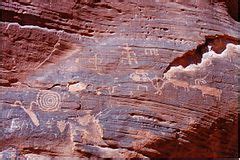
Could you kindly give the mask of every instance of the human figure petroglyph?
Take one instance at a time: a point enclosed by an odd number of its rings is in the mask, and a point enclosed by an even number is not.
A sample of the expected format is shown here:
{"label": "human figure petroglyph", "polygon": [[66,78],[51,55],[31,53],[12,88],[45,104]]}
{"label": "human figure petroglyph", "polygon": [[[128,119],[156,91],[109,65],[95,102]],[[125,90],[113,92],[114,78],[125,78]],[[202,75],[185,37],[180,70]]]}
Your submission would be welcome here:
{"label": "human figure petroglyph", "polygon": [[151,80],[149,79],[153,87],[155,88],[156,92],[154,94],[162,95],[160,94],[162,94],[162,90],[164,86],[165,85],[160,85],[160,84],[159,80],[163,80],[162,79],[155,77],[157,78],[155,78]]}
{"label": "human figure petroglyph", "polygon": [[103,61],[103,59],[98,57],[98,54],[95,54],[94,57],[89,59],[90,60],[88,61],[94,65],[94,69],[97,70],[98,70],[98,64],[101,64]]}
{"label": "human figure petroglyph", "polygon": [[21,101],[15,101],[15,103],[11,106],[20,106],[20,108],[22,108],[28,115],[32,121],[35,126],[39,126],[40,124],[38,119],[36,115],[32,110],[32,105],[33,107],[34,102],[31,103],[29,108],[25,108],[22,103]]}
{"label": "human figure petroglyph", "polygon": [[124,63],[124,59],[125,60],[127,61],[129,65],[132,65],[133,63],[138,64],[138,63],[135,52],[133,51],[131,47],[130,48],[128,44],[126,44],[126,47],[123,47],[122,55],[121,59],[121,63]]}
{"label": "human figure petroglyph", "polygon": [[145,51],[145,55],[158,56],[159,55],[158,50],[159,49],[152,49],[146,48]]}

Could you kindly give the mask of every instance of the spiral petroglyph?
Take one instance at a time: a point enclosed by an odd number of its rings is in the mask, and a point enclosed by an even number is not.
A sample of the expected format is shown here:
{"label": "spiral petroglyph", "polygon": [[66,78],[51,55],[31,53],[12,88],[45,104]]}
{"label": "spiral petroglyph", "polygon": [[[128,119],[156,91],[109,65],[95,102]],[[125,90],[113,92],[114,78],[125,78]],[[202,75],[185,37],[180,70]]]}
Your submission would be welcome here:
{"label": "spiral petroglyph", "polygon": [[39,106],[41,110],[51,112],[59,110],[60,107],[61,97],[57,92],[49,91],[42,91],[38,93],[37,98],[37,103]]}

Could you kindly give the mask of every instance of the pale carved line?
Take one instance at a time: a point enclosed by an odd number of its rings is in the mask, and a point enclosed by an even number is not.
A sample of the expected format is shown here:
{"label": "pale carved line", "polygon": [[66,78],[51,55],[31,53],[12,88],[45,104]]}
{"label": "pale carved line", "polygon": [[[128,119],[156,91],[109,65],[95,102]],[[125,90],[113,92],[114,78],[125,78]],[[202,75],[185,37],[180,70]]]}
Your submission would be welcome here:
{"label": "pale carved line", "polygon": [[128,44],[125,45],[127,46],[122,48],[124,49],[122,52],[122,56],[125,56],[123,57],[125,58],[121,57],[121,62],[122,64],[124,60],[127,60],[128,64],[130,65],[134,64],[132,63],[138,64],[138,61],[137,61],[135,52],[133,51],[131,47],[130,48]]}
{"label": "pale carved line", "polygon": [[137,89],[138,90],[140,90],[140,88],[144,88],[145,89],[143,90],[147,92],[148,90],[148,86],[140,84],[138,84]]}
{"label": "pale carved line", "polygon": [[58,48],[61,44],[60,43],[60,39],[61,41],[60,37],[59,37],[57,42],[55,44],[52,51],[51,52],[45,60],[38,65],[35,69],[36,70],[42,66],[45,62],[49,60],[52,55],[57,49],[57,46]]}
{"label": "pale carved line", "polygon": [[20,106],[20,108],[22,108],[28,115],[32,121],[35,126],[39,126],[40,124],[38,119],[36,115],[32,110],[32,105],[36,102],[31,102],[30,107],[28,109],[23,106],[21,101],[14,101],[16,102],[12,105],[15,106]]}
{"label": "pale carved line", "polygon": [[206,84],[207,83],[206,79],[209,74],[209,72],[207,75],[202,78],[198,78],[194,80],[195,85],[199,85]]}
{"label": "pale carved line", "polygon": [[37,102],[35,102],[39,107],[42,111],[51,112],[56,111],[60,109],[61,96],[57,92],[49,91],[42,91],[38,93],[37,98]]}
{"label": "pale carved line", "polygon": [[150,49],[146,48],[145,51],[145,55],[149,55],[154,56],[152,55],[157,56],[159,55],[158,51],[159,53],[158,49]]}
{"label": "pale carved line", "polygon": [[98,54],[96,54],[95,53],[94,58],[90,58],[88,62],[89,62],[93,64],[94,64],[95,71],[96,70],[98,70],[98,63],[100,63],[100,65],[103,61],[103,59],[102,58],[98,58]]}

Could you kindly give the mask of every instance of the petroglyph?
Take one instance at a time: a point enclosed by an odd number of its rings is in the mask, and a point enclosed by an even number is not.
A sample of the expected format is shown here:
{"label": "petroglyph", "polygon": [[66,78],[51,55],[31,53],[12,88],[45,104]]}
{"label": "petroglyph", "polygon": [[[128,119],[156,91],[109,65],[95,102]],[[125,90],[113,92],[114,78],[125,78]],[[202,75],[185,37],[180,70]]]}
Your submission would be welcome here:
{"label": "petroglyph", "polygon": [[101,95],[105,90],[109,95],[112,95],[115,91],[116,88],[122,86],[119,84],[116,86],[102,86],[98,88],[97,89],[96,91],[97,95]]}
{"label": "petroglyph", "polygon": [[98,120],[93,115],[87,114],[85,115],[77,118],[78,123],[82,126],[77,129],[83,134],[81,136],[82,138],[85,142],[86,143],[102,145],[106,145],[106,144],[102,138],[103,138],[103,131],[101,126]]}
{"label": "petroglyph", "polygon": [[130,97],[133,97],[134,93],[133,95],[133,91],[130,91],[130,95],[129,93]]}
{"label": "petroglyph", "polygon": [[66,126],[66,122],[64,121],[57,121],[57,126],[59,130],[61,133],[65,130]]}
{"label": "petroglyph", "polygon": [[162,94],[162,90],[166,84],[170,83],[174,85],[175,89],[177,87],[181,87],[185,88],[186,91],[189,91],[189,88],[198,89],[201,91],[203,96],[208,95],[215,96],[219,100],[220,100],[222,92],[222,90],[203,85],[207,83],[206,79],[209,74],[201,78],[198,78],[194,80],[194,85],[190,85],[188,82],[180,80],[174,79],[174,78],[177,73],[190,74],[193,72],[195,72],[204,68],[207,66],[213,65],[212,61],[217,59],[221,59],[223,60],[227,59],[232,62],[232,58],[237,56],[240,52],[240,45],[228,44],[227,43],[226,49],[220,54],[216,54],[212,49],[211,51],[211,46],[208,46],[209,52],[203,54],[202,62],[198,64],[192,64],[184,68],[182,66],[172,67],[165,73],[163,79],[160,80],[164,81],[160,87],[158,83],[156,84],[151,83],[157,91],[155,94],[159,94],[160,95]]}
{"label": "petroglyph", "polygon": [[53,124],[53,121],[49,120],[45,123],[45,126],[48,128],[52,128]]}
{"label": "petroglyph", "polygon": [[130,77],[133,81],[138,82],[149,82],[150,78],[148,77],[148,73],[147,73],[143,70],[138,70],[134,73],[130,74]]}
{"label": "petroglyph", "polygon": [[135,64],[139,64],[138,63],[135,52],[133,51],[131,47],[130,48],[128,44],[125,45],[127,46],[122,48],[124,49],[122,52],[121,63],[124,63],[124,61],[127,61],[128,64],[131,65],[135,63]]}
{"label": "petroglyph", "polygon": [[227,43],[226,50],[224,50],[222,54],[223,56],[224,58],[224,56],[227,57],[230,62],[232,62],[234,57],[235,57],[240,54],[240,45],[228,44]]}
{"label": "petroglyph", "polygon": [[216,54],[212,49],[211,51],[211,46],[208,46],[209,52],[205,53],[202,58],[202,62],[198,64],[192,64],[188,66],[185,68],[181,66],[173,67],[170,68],[164,75],[163,79],[160,80],[164,81],[160,87],[159,83],[156,84],[152,83],[152,84],[157,91],[155,94],[159,94],[160,96],[162,93],[161,89],[162,90],[166,84],[170,83],[174,85],[175,89],[177,87],[182,87],[187,91],[189,91],[189,88],[195,88],[201,90],[203,96],[206,95],[212,95],[216,97],[220,100],[220,97],[222,93],[222,91],[218,89],[209,87],[207,86],[200,86],[207,83],[206,79],[208,75],[208,74],[202,78],[198,78],[194,80],[194,85],[190,85],[188,82],[180,80],[175,79],[175,75],[178,73],[186,74],[190,74],[206,67],[207,66],[213,65],[212,62],[215,59],[220,59],[224,60],[225,57],[231,61],[231,58],[237,56],[235,55],[240,54],[240,45],[228,44],[227,43],[226,49],[220,54]]}
{"label": "petroglyph", "polygon": [[15,103],[11,106],[20,106],[28,115],[32,121],[35,126],[39,126],[39,124],[40,126],[39,121],[36,115],[32,110],[32,104],[33,106],[34,102],[31,103],[29,108],[25,108],[22,104],[23,103],[19,101],[15,101]]}
{"label": "petroglyph", "polygon": [[159,83],[157,80],[156,84],[152,83],[153,87],[157,90],[155,93],[155,94],[162,95],[162,90],[165,86],[167,84],[172,84],[175,89],[178,87],[182,87],[183,88],[187,91],[189,91],[189,88],[190,86],[188,82],[176,79],[172,79],[168,78],[170,79],[160,79],[163,81],[162,85],[159,85]]}
{"label": "petroglyph", "polygon": [[22,123],[19,118],[13,118],[11,122],[11,124],[9,130],[11,132],[13,132],[17,130],[21,130],[21,127]]}
{"label": "petroglyph", "polygon": [[79,92],[86,89],[88,85],[81,82],[79,82],[74,84],[70,84],[69,83],[68,88],[70,92]]}
{"label": "petroglyph", "polygon": [[57,47],[58,47],[62,44],[60,43],[61,39],[60,36],[57,42],[56,42],[53,48],[53,49],[45,60],[38,65],[35,69],[35,70],[41,67],[44,63],[50,59],[53,54],[57,49]]}
{"label": "petroglyph", "polygon": [[158,56],[159,55],[158,51],[159,53],[158,49],[150,49],[146,48],[145,51],[145,55]]}
{"label": "petroglyph", "polygon": [[[160,78],[154,78],[156,79],[152,79],[151,82],[152,86],[155,88],[156,92],[154,94],[162,95],[160,94],[162,94],[162,90],[164,86],[165,85],[160,85],[160,81],[159,83]],[[157,82],[154,82],[155,81]]]}
{"label": "petroglyph", "polygon": [[61,97],[57,92],[49,91],[40,91],[37,96],[37,102],[35,102],[39,107],[42,111],[51,112],[52,112],[56,111],[60,109]]}
{"label": "petroglyph", "polygon": [[148,86],[140,84],[138,84],[137,89],[138,90],[140,90],[142,88],[145,90],[143,91],[148,91]]}
{"label": "petroglyph", "polygon": [[206,79],[209,74],[209,72],[207,75],[202,78],[199,78],[195,79],[194,83],[196,84],[194,85],[202,85],[207,83]]}
{"label": "petroglyph", "polygon": [[97,70],[98,70],[98,64],[101,64],[103,61],[103,59],[98,57],[98,54],[96,54],[95,53],[94,58],[90,58],[89,61],[90,64],[91,62],[94,66],[94,69]]}
{"label": "petroglyph", "polygon": [[222,90],[215,88],[214,88],[207,86],[195,85],[193,85],[189,87],[194,88],[195,88],[200,90],[202,93],[203,98],[206,94],[207,95],[213,96],[217,97],[217,98],[220,102],[221,94],[222,94]]}
{"label": "petroglyph", "polygon": [[235,45],[230,43],[226,45],[226,49],[220,54],[215,53],[213,50],[211,50],[208,52],[203,54],[203,55],[201,63],[196,64],[192,64],[188,66],[185,68],[181,66],[173,67],[172,67],[164,74],[173,75],[177,72],[187,73],[192,72],[193,72],[204,69],[204,68],[214,64],[211,61],[219,59],[224,60],[228,59],[231,63],[233,59],[233,58],[240,54],[240,45]]}
{"label": "petroglyph", "polygon": [[181,87],[185,89],[187,91],[189,91],[189,86],[190,86],[188,82],[176,79],[168,79],[166,82],[165,80],[163,85],[165,85],[165,83],[169,83],[173,84],[174,88]]}

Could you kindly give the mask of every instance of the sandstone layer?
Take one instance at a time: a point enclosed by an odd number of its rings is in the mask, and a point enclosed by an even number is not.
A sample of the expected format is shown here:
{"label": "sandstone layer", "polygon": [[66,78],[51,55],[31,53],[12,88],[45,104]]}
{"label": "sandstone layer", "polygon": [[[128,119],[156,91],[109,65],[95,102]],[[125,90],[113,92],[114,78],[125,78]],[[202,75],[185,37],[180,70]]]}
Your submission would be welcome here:
{"label": "sandstone layer", "polygon": [[16,156],[22,158],[50,159],[109,158],[221,158],[238,157],[238,108],[240,53],[240,23],[230,16],[236,12],[229,12],[234,6],[223,1],[176,1],[172,2],[159,0],[54,0],[2,0],[0,8],[2,15],[0,25],[1,37],[0,74],[0,158],[7,158]]}

